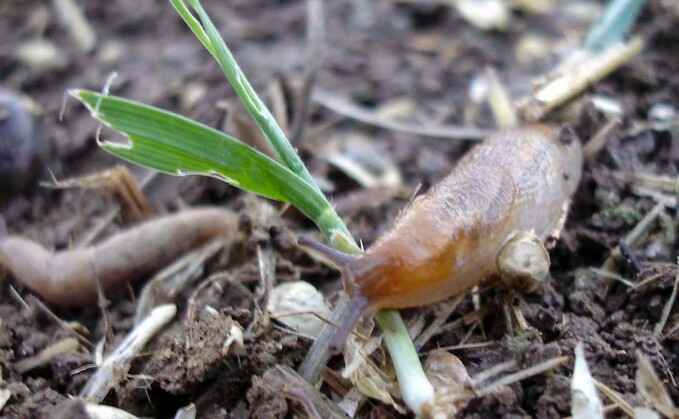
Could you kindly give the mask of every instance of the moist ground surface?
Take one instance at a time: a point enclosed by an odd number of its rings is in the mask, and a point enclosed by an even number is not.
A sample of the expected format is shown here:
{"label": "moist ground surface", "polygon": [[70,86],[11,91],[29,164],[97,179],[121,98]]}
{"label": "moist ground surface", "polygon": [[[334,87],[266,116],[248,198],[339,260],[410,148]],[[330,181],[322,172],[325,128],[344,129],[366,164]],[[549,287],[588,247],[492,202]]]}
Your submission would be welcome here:
{"label": "moist ground surface", "polygon": [[[670,2],[650,1],[635,29],[649,39],[645,52],[590,89],[582,110],[570,125],[586,141],[612,117],[592,104],[592,96],[616,102],[622,124],[609,135],[604,147],[588,159],[561,238],[551,251],[552,275],[533,295],[516,295],[514,301],[531,329],[509,335],[502,307],[509,293],[501,288],[482,292],[480,299],[490,309],[478,320],[463,323],[429,342],[424,351],[440,346],[488,343],[454,351],[472,375],[513,358],[524,367],[561,355],[572,356],[576,343],[582,340],[593,377],[635,402],[636,348],[647,354],[674,401],[679,402],[675,376],[679,371],[679,334],[653,334],[676,280],[676,212],[668,207],[632,250],[642,264],[621,263],[619,274],[635,283],[648,282],[634,289],[618,281],[604,282],[586,268],[600,267],[619,242],[657,202],[632,192],[631,172],[677,177],[679,157],[679,129],[675,123],[649,127],[650,110],[659,104],[679,106],[679,16]],[[295,244],[299,234],[319,237],[310,223],[293,210],[252,197],[212,178],[174,178],[158,175],[144,190],[156,214],[197,205],[224,205],[240,213],[242,236],[209,259],[198,279],[174,299],[178,306],[178,317],[149,344],[104,402],[141,416],[172,417],[177,409],[195,402],[200,417],[296,417],[308,414],[302,402],[272,389],[262,377],[269,367],[298,366],[311,343],[273,323],[261,327],[256,304],[259,284],[258,247],[274,250],[276,282],[303,279],[315,285],[333,302],[341,285],[338,274],[300,251]],[[98,37],[93,52],[81,52],[56,16],[49,1],[15,0],[0,3],[0,88],[27,95],[35,104],[36,123],[45,149],[39,168],[42,179],[71,177],[105,170],[120,162],[97,147],[95,139],[98,125],[83,108],[65,96],[68,88],[102,89],[112,71],[118,72],[110,87],[111,93],[175,111],[243,138],[253,131],[218,67],[180,20],[167,1],[79,2]],[[444,1],[359,1],[327,2],[325,36],[315,88],[389,116],[406,114],[411,122],[462,124],[493,128],[488,106],[470,100],[470,87],[492,66],[514,98],[524,95],[532,79],[553,66],[564,51],[582,37],[602,4],[595,2],[558,2],[543,15],[514,9],[508,29],[484,31],[471,25]],[[447,174],[471,142],[428,138],[368,126],[312,103],[305,135],[295,146],[356,236],[368,245],[389,227],[415,191],[421,193]],[[83,406],[71,401],[93,372],[94,343],[107,338],[107,351],[131,329],[140,283],[112,299],[104,317],[100,308],[70,309],[48,306],[61,319],[77,326],[89,340],[77,352],[54,356],[47,365],[19,374],[14,364],[71,335],[67,327],[55,321],[7,271],[0,271],[0,362],[3,384],[12,393],[0,417],[79,417]],[[305,1],[240,0],[227,2],[205,0],[205,6],[248,77],[267,102],[288,104],[278,119],[292,121],[292,102],[305,69]],[[2,200],[2,214],[9,233],[28,237],[54,250],[67,248],[103,224],[102,237],[113,235],[124,223],[101,221],[117,203],[98,190],[28,188]],[[570,416],[570,363],[469,403],[461,417],[529,417],[556,418]],[[328,161],[335,151],[367,146],[380,160],[396,167],[400,176],[388,185],[367,190]],[[56,50],[58,64],[49,69],[29,65],[17,57],[19,49],[36,40],[48,41]],[[223,343],[235,323],[250,332],[239,354],[224,355]],[[358,417],[400,417],[394,409],[375,401],[361,406]],[[449,323],[475,310],[469,295],[450,317]],[[672,309],[665,331],[678,323],[679,313]],[[140,168],[130,167],[137,178],[146,176]],[[198,289],[201,279],[221,273]],[[103,138],[116,138],[103,129]]]}

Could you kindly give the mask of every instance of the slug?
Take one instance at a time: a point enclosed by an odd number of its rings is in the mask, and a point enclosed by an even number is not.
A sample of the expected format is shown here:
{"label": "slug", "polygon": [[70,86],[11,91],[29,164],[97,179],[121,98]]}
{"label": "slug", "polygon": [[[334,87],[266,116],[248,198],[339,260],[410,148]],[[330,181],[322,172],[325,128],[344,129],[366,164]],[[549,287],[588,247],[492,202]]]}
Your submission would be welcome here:
{"label": "slug", "polygon": [[97,302],[97,278],[100,282],[106,295],[126,290],[126,284],[135,281],[166,265],[184,253],[220,235],[232,235],[238,233],[238,215],[226,209],[208,207],[185,210],[175,214],[159,217],[119,233],[97,245],[81,249],[52,253],[36,242],[17,236],[0,237],[0,266],[6,266],[16,279],[23,283],[47,301],[62,306],[85,306]]}
{"label": "slug", "polygon": [[450,174],[407,207],[392,227],[361,255],[349,255],[327,246],[307,239],[301,239],[300,244],[316,250],[329,259],[342,272],[344,286],[351,299],[351,310],[333,339],[333,350],[339,349],[356,322],[362,316],[383,308],[396,309],[423,306],[463,293],[490,275],[497,273],[496,260],[505,243],[519,232],[533,232],[543,243],[558,226],[565,214],[566,202],[575,190],[581,176],[582,158],[579,142],[562,134],[559,129],[545,124],[497,131],[463,157]]}

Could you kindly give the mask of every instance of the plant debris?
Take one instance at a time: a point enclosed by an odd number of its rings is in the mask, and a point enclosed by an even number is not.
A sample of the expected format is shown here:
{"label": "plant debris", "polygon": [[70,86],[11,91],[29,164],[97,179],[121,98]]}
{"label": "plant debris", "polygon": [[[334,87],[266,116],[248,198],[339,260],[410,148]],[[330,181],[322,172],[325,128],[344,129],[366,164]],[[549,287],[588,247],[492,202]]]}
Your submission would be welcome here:
{"label": "plant debris", "polygon": [[[568,124],[585,146],[587,157],[582,180],[558,240],[549,250],[549,274],[530,295],[511,290],[494,278],[459,299],[402,313],[410,330],[416,333],[420,354],[450,359],[444,365],[453,365],[462,396],[445,401],[445,412],[464,418],[495,417],[563,418],[572,414],[571,385],[578,341],[608,416],[671,417],[679,404],[677,340],[679,336],[679,308],[675,297],[679,147],[679,58],[676,54],[678,17],[676,1],[648,0],[630,33],[636,36],[592,54],[575,66],[552,72],[560,61],[570,58],[603,8],[602,1],[488,1],[500,14],[474,7],[480,2],[393,0],[324,2],[323,22],[308,33],[323,34],[316,45],[309,43],[303,29],[313,1],[204,1],[254,88],[298,138],[294,145],[315,179],[319,179],[353,234],[367,247],[389,227],[411,199],[445,176],[472,144],[496,128],[486,68],[492,68],[508,98],[529,98],[519,115],[545,115]],[[393,387],[393,372],[376,334],[350,361],[350,367],[369,364],[394,403],[364,398],[342,374],[347,366],[339,356],[302,364],[305,354],[325,337],[313,341],[283,324],[290,316],[266,318],[274,287],[301,280],[316,289],[330,308],[338,305],[339,275],[295,246],[297,237],[314,235],[314,226],[294,208],[268,202],[269,211],[250,204],[241,192],[217,180],[188,176],[174,180],[160,174],[147,183],[147,175],[127,165],[154,214],[180,213],[199,206],[226,207],[234,234],[222,241],[189,247],[139,276],[139,282],[116,286],[117,298],[101,302],[95,286],[87,294],[89,306],[71,309],[37,301],[5,265],[0,270],[0,417],[85,416],[85,403],[67,399],[80,393],[116,347],[152,309],[172,301],[178,313],[96,391],[100,403],[138,417],[172,417],[191,403],[197,417],[395,417],[402,402]],[[65,90],[78,87],[99,91],[112,70],[119,72],[109,92],[177,112],[235,136],[241,135],[221,105],[236,99],[219,70],[166,2],[75,2],[82,23],[63,24],[58,1],[0,1],[0,71],[4,91],[30,99],[21,103],[30,123],[0,118],[0,240],[17,236],[48,249],[84,249],[97,241],[118,236],[118,203],[90,190],[36,188],[50,171],[55,179],[76,179],[111,169],[116,162],[94,145],[98,127],[86,111],[69,103],[61,110]],[[48,354],[37,368],[26,370],[22,361],[43,359],[43,350],[77,339],[77,350]],[[331,142],[350,143],[349,135],[359,141],[335,152],[355,164],[329,159],[324,147]],[[159,241],[173,249],[185,243],[173,234]],[[338,323],[338,319],[325,312],[313,321]],[[566,105],[558,104],[576,92],[582,98]],[[166,270],[145,289],[154,271]],[[323,56],[313,69],[315,51]],[[308,384],[302,377],[323,377]]]}

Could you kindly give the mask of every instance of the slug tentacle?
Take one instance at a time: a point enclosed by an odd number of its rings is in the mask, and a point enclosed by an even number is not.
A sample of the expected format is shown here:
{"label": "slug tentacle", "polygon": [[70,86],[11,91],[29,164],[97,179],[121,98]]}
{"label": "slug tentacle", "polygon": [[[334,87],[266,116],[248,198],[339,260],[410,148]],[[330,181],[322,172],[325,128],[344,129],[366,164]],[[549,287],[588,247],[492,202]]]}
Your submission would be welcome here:
{"label": "slug tentacle", "polygon": [[349,308],[347,314],[343,319],[338,330],[333,337],[331,343],[330,348],[331,352],[337,354],[341,351],[349,335],[358,321],[365,312],[368,305],[368,299],[359,293],[354,293],[351,298]]}
{"label": "slug tentacle", "polygon": [[355,278],[352,267],[361,257],[360,255],[354,255],[346,253],[309,238],[307,237],[300,237],[298,240],[298,245],[310,249],[321,256],[342,272],[342,276],[346,292],[353,293],[356,289],[356,283],[354,279]]}
{"label": "slug tentacle", "polygon": [[309,238],[307,237],[300,237],[298,240],[298,246],[309,248],[318,253],[327,259],[336,267],[340,269],[356,260],[360,256],[346,253]]}
{"label": "slug tentacle", "polygon": [[365,266],[367,259],[365,254],[359,255],[348,254],[314,240],[304,237],[300,237],[298,241],[298,245],[310,249],[319,254],[334,266],[342,272],[342,277],[345,291],[351,296],[350,305],[347,314],[343,319],[331,342],[330,348],[333,353],[339,353],[341,350],[348,336],[361,316],[365,314],[369,304],[369,300],[362,294],[361,287],[361,281],[366,273],[374,271],[373,266]]}

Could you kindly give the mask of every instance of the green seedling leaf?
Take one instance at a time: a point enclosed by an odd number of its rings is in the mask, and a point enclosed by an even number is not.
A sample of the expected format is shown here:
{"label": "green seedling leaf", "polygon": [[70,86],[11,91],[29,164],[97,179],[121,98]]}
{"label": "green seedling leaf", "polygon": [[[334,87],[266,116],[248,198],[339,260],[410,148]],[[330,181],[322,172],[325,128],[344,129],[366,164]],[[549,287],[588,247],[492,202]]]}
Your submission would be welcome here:
{"label": "green seedling leaf", "polygon": [[[205,10],[199,0],[169,0],[173,6],[194,34],[219,64],[229,82],[271,145],[278,159],[282,164],[312,187],[319,196],[323,197],[322,193],[271,113],[259,97],[238,65],[234,57]],[[351,253],[355,253],[360,251],[344,223],[325,200],[328,207],[333,214],[326,217],[336,225],[330,225],[322,231],[331,241],[335,247],[339,246],[341,250]],[[339,237],[346,237],[350,239],[336,244],[328,233],[331,231],[343,233]],[[196,11],[197,17],[192,14],[190,8]]]}
{"label": "green seedling leaf", "polygon": [[610,0],[600,17],[590,29],[584,43],[584,47],[593,51],[600,51],[621,41],[627,33],[636,20],[646,0]]}
{"label": "green seedling leaf", "polygon": [[219,178],[237,187],[268,198],[289,203],[295,206],[317,224],[324,234],[331,236],[343,225],[324,196],[303,179],[284,166],[232,137],[182,116],[134,101],[85,90],[75,90],[70,93],[88,107],[94,117],[127,137],[130,144],[100,142],[101,147],[113,154],[128,161],[172,175],[200,174]]}
{"label": "green seedling leaf", "polygon": [[181,17],[194,34],[214,58],[215,52],[209,39],[199,21],[194,17],[186,6],[183,0],[170,0],[170,2]]}
{"label": "green seedling leaf", "polygon": [[198,0],[188,0],[188,5],[196,11],[198,19],[192,15],[186,4],[185,0],[170,0],[175,8],[187,25],[219,64],[229,82],[267,139],[271,144],[279,160],[294,173],[302,178],[320,193],[320,190],[271,113],[259,97],[238,65],[234,57],[208,15]]}

